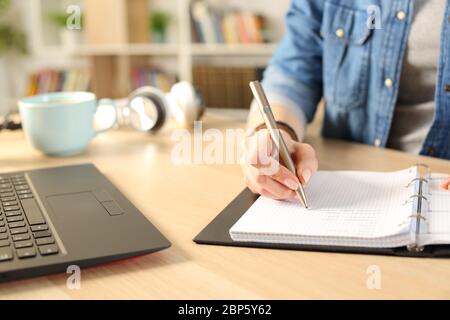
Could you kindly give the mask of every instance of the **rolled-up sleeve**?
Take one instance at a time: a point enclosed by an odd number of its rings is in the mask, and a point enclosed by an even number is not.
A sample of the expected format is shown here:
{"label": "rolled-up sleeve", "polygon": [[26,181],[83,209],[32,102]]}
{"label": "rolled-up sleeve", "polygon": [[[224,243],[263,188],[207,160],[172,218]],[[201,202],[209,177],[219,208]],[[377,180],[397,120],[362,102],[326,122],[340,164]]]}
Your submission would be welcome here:
{"label": "rolled-up sleeve", "polygon": [[281,104],[308,122],[312,121],[318,104],[322,96],[323,85],[322,76],[322,56],[323,46],[320,31],[324,1],[310,0],[293,0],[286,17],[286,29],[285,34],[264,74],[263,85],[271,103]]}

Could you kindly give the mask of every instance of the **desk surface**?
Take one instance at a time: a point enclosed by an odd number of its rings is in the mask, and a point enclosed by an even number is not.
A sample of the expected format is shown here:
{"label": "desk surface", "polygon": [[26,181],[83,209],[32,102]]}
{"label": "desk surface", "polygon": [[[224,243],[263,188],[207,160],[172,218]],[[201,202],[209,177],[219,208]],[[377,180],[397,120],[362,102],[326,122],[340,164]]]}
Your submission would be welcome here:
{"label": "desk surface", "polygon": [[[84,154],[69,158],[48,158],[35,151],[25,142],[22,132],[0,132],[0,171],[4,172],[88,162],[92,162],[174,243],[170,249],[135,259],[84,269],[80,290],[69,290],[66,286],[67,275],[61,274],[0,284],[0,299],[14,298],[19,299],[104,299],[196,299],[201,299],[320,298],[450,298],[450,259],[434,259],[406,258],[366,255],[275,250],[196,245],[192,241],[193,237],[213,219],[245,186],[239,167],[235,165],[174,165],[171,161],[171,132],[167,129],[155,137],[127,130],[117,130],[97,137]],[[449,161],[411,156],[400,152],[323,139],[314,135],[307,139],[317,150],[321,169],[331,170],[350,169],[382,171],[402,169],[421,161],[428,163],[434,171],[450,173]],[[222,114],[208,114],[204,121],[204,128],[230,128],[243,127],[244,123]],[[381,290],[367,289],[367,268],[374,265],[381,269]]]}

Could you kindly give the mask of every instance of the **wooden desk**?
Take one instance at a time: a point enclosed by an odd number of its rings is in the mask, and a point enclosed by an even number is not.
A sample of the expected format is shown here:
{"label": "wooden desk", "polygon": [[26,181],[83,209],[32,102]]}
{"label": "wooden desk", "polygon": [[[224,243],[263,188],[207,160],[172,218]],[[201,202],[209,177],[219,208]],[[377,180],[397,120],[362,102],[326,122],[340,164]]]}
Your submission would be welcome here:
{"label": "wooden desk", "polygon": [[[140,258],[82,270],[82,287],[79,291],[66,289],[66,275],[62,274],[13,282],[0,285],[0,298],[72,299],[113,298],[163,299],[276,298],[450,298],[450,259],[405,258],[365,255],[254,249],[195,245],[192,238],[245,187],[239,167],[234,165],[198,165],[182,166],[172,164],[170,156],[171,149],[170,130],[166,130],[157,136],[151,136],[127,130],[119,130],[97,137],[87,151],[80,156],[68,158],[50,158],[42,155],[27,145],[21,132],[0,133],[0,171],[3,172],[86,162],[92,162],[122,190],[129,198],[174,244],[170,249]],[[450,173],[450,162],[428,158],[421,158],[394,151],[378,149],[367,146],[324,140],[317,136],[308,138],[317,150],[322,169],[395,170],[405,168],[419,161],[425,161],[436,171]],[[242,127],[245,122],[209,114],[205,120],[204,127],[231,128]],[[374,264],[381,268],[381,290],[367,289],[367,268]]]}

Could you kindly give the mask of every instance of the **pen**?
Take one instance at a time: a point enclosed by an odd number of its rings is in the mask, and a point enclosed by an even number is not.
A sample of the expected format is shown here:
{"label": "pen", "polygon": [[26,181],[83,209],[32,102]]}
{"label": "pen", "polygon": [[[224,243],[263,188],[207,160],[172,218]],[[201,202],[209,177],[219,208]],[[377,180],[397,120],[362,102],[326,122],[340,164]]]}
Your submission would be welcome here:
{"label": "pen", "polygon": [[[287,168],[296,176],[296,169],[285,142],[280,133],[275,119],[271,108],[264,91],[259,81],[250,81],[250,87],[256,100],[258,104],[263,118],[272,138],[276,146],[280,153],[282,159],[286,165]],[[302,184],[300,183],[296,193],[301,203],[308,209],[308,205],[305,194],[304,189]]]}

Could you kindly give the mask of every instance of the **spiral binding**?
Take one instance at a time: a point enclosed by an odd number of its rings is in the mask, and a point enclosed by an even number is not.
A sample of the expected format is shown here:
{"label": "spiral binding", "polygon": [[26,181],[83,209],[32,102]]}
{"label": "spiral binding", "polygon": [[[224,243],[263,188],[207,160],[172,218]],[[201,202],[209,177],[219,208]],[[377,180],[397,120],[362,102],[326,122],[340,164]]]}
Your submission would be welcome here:
{"label": "spiral binding", "polygon": [[423,215],[423,201],[429,203],[429,199],[424,195],[424,184],[428,184],[431,178],[431,171],[428,165],[422,163],[418,163],[413,167],[424,167],[427,171],[426,177],[421,177],[415,178],[410,181],[406,187],[410,187],[412,183],[418,183],[418,193],[409,197],[404,204],[409,203],[411,199],[417,199],[417,209],[416,213],[408,217],[415,219],[416,223],[415,238],[415,243],[408,245],[407,249],[412,252],[422,252],[424,249],[424,247],[419,245],[419,241],[421,226],[421,221],[427,223],[427,219]]}

